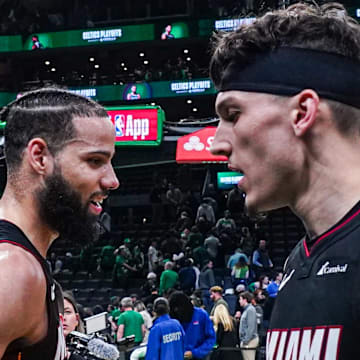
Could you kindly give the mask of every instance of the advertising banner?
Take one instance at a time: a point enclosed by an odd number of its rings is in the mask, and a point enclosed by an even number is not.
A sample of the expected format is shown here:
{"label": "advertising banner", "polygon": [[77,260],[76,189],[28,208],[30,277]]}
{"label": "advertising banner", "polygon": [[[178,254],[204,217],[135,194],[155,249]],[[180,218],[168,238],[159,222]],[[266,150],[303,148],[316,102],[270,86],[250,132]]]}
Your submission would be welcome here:
{"label": "advertising banner", "polygon": [[158,106],[136,106],[132,107],[107,107],[106,109],[111,119],[115,126],[116,132],[116,137],[115,144],[118,146],[156,146],[161,145],[163,129],[163,123],[165,116],[163,110]]}
{"label": "advertising banner", "polygon": [[206,127],[206,128],[196,131],[193,133],[184,136],[178,139],[177,143],[176,158],[176,163],[227,163],[227,156],[215,156],[210,153],[210,148],[215,135],[216,127]]}

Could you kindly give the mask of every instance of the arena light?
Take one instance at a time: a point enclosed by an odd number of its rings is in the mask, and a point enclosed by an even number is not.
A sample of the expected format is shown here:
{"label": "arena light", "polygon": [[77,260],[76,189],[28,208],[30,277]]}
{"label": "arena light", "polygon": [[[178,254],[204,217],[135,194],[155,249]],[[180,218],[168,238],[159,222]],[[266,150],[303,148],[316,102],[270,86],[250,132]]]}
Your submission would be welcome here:
{"label": "arena light", "polygon": [[89,60],[90,62],[94,62],[95,60],[95,58],[94,57],[90,57]]}
{"label": "arena light", "polygon": [[192,100],[190,99],[188,99],[187,102],[187,104],[192,104]]}
{"label": "arena light", "polygon": [[144,62],[142,62],[146,65],[150,63],[149,62],[148,60],[144,60]]}
{"label": "arena light", "polygon": [[187,61],[191,61],[191,57],[187,57],[186,59]]}
{"label": "arena light", "polygon": [[95,68],[97,69],[101,67],[100,66],[99,64],[95,64],[94,67]]}
{"label": "arena light", "polygon": [[50,65],[50,61],[46,60],[45,63],[45,65],[48,65],[46,66]]}
{"label": "arena light", "polygon": [[125,65],[125,63],[122,62],[121,65],[123,68]]}
{"label": "arena light", "polygon": [[53,72],[56,72],[56,68],[52,67],[54,68],[51,68],[52,73]]}
{"label": "arena light", "polygon": [[144,57],[146,55],[142,52],[140,53],[139,54],[140,57]]}
{"label": "arena light", "polygon": [[197,112],[198,110],[195,106],[192,110],[193,112]]}
{"label": "arena light", "polygon": [[183,53],[184,52],[186,54],[190,53],[189,52],[189,50],[188,49],[184,49]]}

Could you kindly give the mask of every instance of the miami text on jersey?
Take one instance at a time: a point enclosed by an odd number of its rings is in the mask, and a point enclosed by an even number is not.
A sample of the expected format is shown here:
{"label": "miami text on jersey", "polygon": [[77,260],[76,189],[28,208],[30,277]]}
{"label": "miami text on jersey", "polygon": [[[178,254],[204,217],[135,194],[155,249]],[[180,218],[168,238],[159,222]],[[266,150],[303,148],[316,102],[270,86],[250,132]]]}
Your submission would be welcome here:
{"label": "miami text on jersey", "polygon": [[275,329],[268,331],[267,338],[267,353],[266,360],[338,360],[339,351],[342,331],[342,326],[320,326],[313,328],[309,327],[300,329],[301,328],[291,329]]}

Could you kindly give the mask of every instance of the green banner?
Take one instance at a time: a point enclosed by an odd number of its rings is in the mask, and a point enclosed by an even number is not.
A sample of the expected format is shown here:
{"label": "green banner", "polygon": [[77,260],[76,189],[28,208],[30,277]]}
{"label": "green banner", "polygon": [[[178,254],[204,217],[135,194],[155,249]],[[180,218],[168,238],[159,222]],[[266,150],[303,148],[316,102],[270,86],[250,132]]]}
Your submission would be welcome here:
{"label": "green banner", "polygon": [[40,49],[52,48],[73,47],[98,45],[140,41],[153,40],[155,35],[155,29],[154,24],[144,24],[140,25],[134,25],[120,26],[108,28],[100,28],[77,30],[46,33],[33,34],[26,39],[24,45],[24,50],[28,50],[32,51]]}
{"label": "green banner", "polygon": [[14,35],[12,36],[0,36],[0,52],[7,52],[22,51],[23,49],[22,43],[22,39],[21,35]]}
{"label": "green banner", "polygon": [[[101,103],[114,102],[130,102],[136,100],[186,96],[209,95],[216,94],[216,90],[213,84],[209,78],[201,78],[197,79],[176,81],[166,81],[134,83],[130,83],[123,85],[107,85],[92,87],[75,87],[69,88],[69,90],[80,95],[91,98]],[[0,107],[4,106],[21,94],[6,92],[0,92]]]}

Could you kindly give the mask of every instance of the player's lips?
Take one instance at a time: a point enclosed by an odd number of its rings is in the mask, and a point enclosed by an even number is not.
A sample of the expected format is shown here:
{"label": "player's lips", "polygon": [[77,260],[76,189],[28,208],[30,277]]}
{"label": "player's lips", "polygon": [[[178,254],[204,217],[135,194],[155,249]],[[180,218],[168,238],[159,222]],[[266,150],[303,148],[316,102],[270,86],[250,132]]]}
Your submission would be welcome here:
{"label": "player's lips", "polygon": [[230,164],[228,164],[228,166],[229,170],[242,173],[243,175],[243,173],[242,169],[238,168],[237,168],[234,166]]}
{"label": "player's lips", "polygon": [[106,199],[106,197],[102,197],[100,198],[92,199],[89,206],[92,212],[98,215],[101,213],[102,209],[102,204],[104,199]]}
{"label": "player's lips", "polygon": [[245,175],[242,169],[236,167],[229,163],[228,166],[229,170],[243,174],[243,175],[239,181],[237,185],[239,189],[242,189],[242,184],[244,180],[245,176]]}

